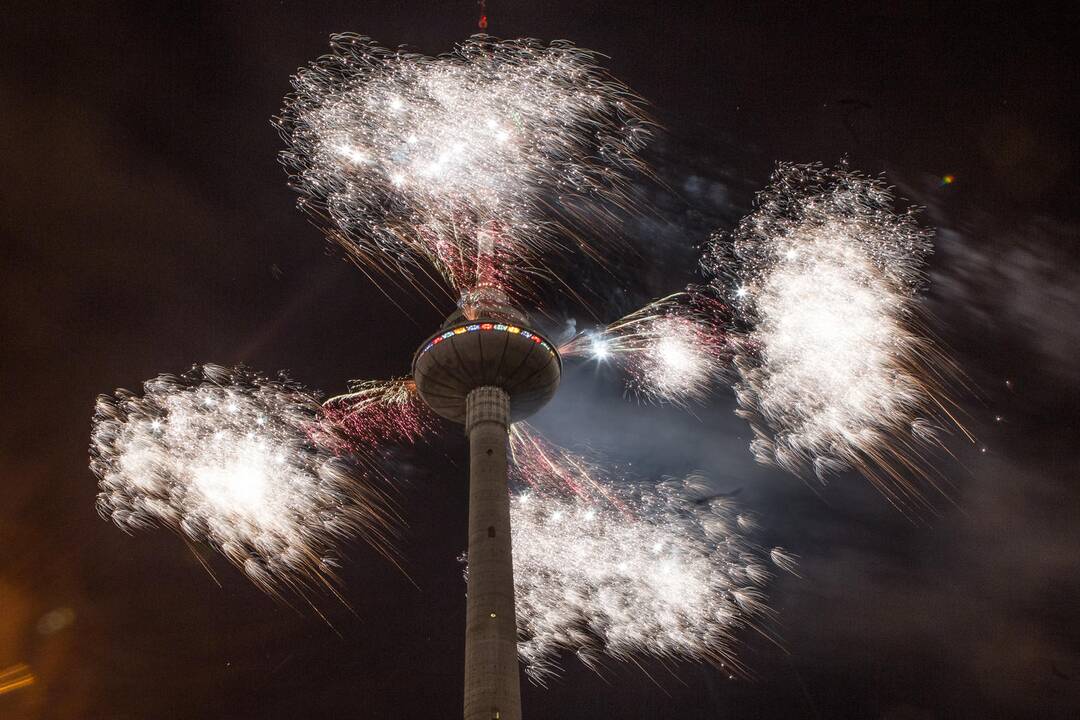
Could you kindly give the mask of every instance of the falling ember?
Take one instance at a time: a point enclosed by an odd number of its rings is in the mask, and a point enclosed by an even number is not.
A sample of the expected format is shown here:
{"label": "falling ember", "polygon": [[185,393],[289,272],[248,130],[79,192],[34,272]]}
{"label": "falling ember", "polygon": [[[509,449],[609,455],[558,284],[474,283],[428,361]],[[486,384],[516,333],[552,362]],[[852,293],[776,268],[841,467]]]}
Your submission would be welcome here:
{"label": "falling ember", "polygon": [[[567,198],[592,196],[625,204],[625,171],[642,167],[635,155],[651,135],[638,98],[596,64],[596,55],[563,42],[546,45],[532,40],[501,41],[480,34],[464,42],[451,53],[436,57],[382,48],[366,38],[347,34],[332,36],[331,52],[298,71],[277,124],[288,147],[280,155],[300,196],[299,206],[327,223],[333,237],[355,261],[384,272],[422,277],[432,266],[456,292],[484,283],[519,289],[530,276],[547,273],[541,256],[556,249],[559,237],[582,233],[560,233],[561,225],[584,227]],[[489,264],[482,262],[479,245],[485,235],[494,241]],[[498,271],[484,278],[486,265]]]}
{"label": "falling ember", "polygon": [[218,549],[260,587],[272,593],[282,584],[299,591],[314,585],[332,586],[336,542],[347,536],[360,535],[386,554],[389,550],[387,533],[391,516],[385,499],[378,491],[357,481],[357,468],[334,455],[344,440],[326,420],[315,397],[288,380],[270,380],[245,369],[202,365],[181,376],[163,375],[144,383],[142,397],[124,390],[98,397],[91,436],[91,469],[99,479],[98,511],[127,532],[160,525]]}
{"label": "falling ember", "polygon": [[924,259],[931,249],[931,233],[919,227],[912,212],[895,213],[892,192],[881,182],[844,169],[832,170],[816,166],[780,165],[769,188],[758,196],[756,210],[739,224],[730,245],[718,234],[702,264],[719,286],[733,281],[736,306],[749,331],[734,360],[740,379],[735,388],[744,415],[756,429],[752,448],[761,462],[772,462],[800,475],[812,470],[820,479],[833,471],[854,468],[867,475],[898,507],[907,508],[926,502],[911,481],[912,476],[935,481],[922,453],[952,421],[941,384],[954,367],[920,331],[916,294],[923,282]]}
{"label": "falling ember", "polygon": [[645,399],[682,405],[703,402],[722,375],[728,353],[724,334],[719,321],[721,307],[701,294],[694,295],[678,294],[655,302],[599,331],[582,333],[559,349],[564,357],[584,356],[599,362],[611,361],[624,368],[628,376],[628,388]]}

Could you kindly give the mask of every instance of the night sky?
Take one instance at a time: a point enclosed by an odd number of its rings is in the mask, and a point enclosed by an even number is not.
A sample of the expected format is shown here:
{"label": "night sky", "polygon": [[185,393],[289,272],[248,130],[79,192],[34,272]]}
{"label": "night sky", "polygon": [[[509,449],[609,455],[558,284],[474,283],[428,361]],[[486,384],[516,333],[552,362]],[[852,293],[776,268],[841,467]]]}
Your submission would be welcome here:
{"label": "night sky", "polygon": [[[694,280],[695,246],[744,215],[777,161],[839,163],[887,177],[938,231],[926,303],[934,331],[969,377],[958,391],[975,444],[954,435],[937,463],[953,485],[924,518],[906,519],[858,476],[844,474],[823,487],[754,463],[730,393],[722,391],[694,415],[625,398],[617,373],[570,368],[559,396],[534,421],[550,439],[570,447],[585,446],[655,477],[700,471],[761,519],[760,541],[798,553],[800,577],[782,575],[768,587],[779,645],[748,630],[740,654],[752,677],[733,680],[709,665],[610,664],[597,676],[571,656],[547,689],[522,682],[526,718],[1080,718],[1080,452],[1080,320],[1080,166],[1074,134],[1080,67],[1071,53],[1078,17],[995,14],[987,5],[948,15],[931,2],[890,3],[888,10],[787,11],[783,4],[488,1],[490,33],[563,40],[606,53],[611,71],[647,99],[664,129],[648,154],[663,184],[638,180],[654,209],[624,223],[638,258],[613,263],[619,287],[594,269],[580,268],[581,284],[611,302],[597,309],[609,319]],[[294,69],[324,52],[331,32],[352,31],[437,54],[475,31],[474,1],[299,3],[16,3],[6,6],[0,31],[0,361],[4,410],[0,424],[0,672],[23,662],[36,683],[0,695],[0,718],[460,718],[465,596],[458,557],[465,544],[465,441],[457,428],[395,459],[401,505],[410,524],[400,543],[406,575],[359,542],[348,546],[342,587],[352,609],[325,600],[326,622],[304,603],[272,600],[211,551],[200,551],[214,578],[176,535],[159,529],[129,537],[95,513],[96,481],[86,466],[94,396],[199,362],[242,363],[337,394],[348,380],[404,375],[413,351],[447,313],[399,292],[387,297],[333,251],[297,209],[276,155],[282,144],[271,125]],[[568,309],[545,320],[552,332],[588,315]]]}

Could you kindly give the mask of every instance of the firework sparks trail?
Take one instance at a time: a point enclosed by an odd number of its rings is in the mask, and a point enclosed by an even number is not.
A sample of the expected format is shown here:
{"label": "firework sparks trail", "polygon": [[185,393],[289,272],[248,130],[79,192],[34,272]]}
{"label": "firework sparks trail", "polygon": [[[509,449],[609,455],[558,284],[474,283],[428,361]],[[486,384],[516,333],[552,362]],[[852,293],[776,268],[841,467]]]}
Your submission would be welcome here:
{"label": "firework sparks trail", "polygon": [[727,337],[719,320],[725,307],[704,295],[680,293],[654,302],[601,330],[582,333],[561,347],[559,352],[565,357],[585,356],[599,362],[613,361],[624,369],[628,376],[627,389],[648,400],[686,406],[692,403],[703,403],[722,375],[729,357]]}
{"label": "firework sparks trail", "polygon": [[[516,473],[532,476],[532,484],[515,493],[511,502],[517,620],[520,633],[519,652],[530,677],[541,684],[558,669],[555,659],[561,650],[573,651],[587,666],[597,669],[604,655],[624,662],[642,654],[667,659],[706,660],[726,668],[731,675],[743,670],[732,649],[737,631],[771,616],[761,589],[771,577],[768,555],[779,568],[793,570],[793,558],[778,548],[768,554],[742,537],[755,524],[749,516],[740,514],[729,497],[715,495],[703,479],[696,476],[659,483],[612,482],[597,475],[591,479],[598,490],[594,495],[567,492],[557,467],[548,471],[555,478],[548,484],[540,479],[546,470],[521,467],[520,458],[515,455]],[[597,466],[564,450],[554,460],[567,474],[576,475],[580,468]]]}
{"label": "firework sparks trail", "polygon": [[91,469],[99,479],[98,511],[127,532],[161,525],[219,550],[261,588],[274,594],[282,584],[300,592],[318,585],[333,589],[336,544],[341,539],[359,534],[385,554],[390,553],[389,534],[393,517],[385,497],[374,488],[356,481],[354,467],[334,455],[345,441],[325,419],[317,399],[290,380],[270,380],[245,369],[202,365],[181,376],[163,375],[144,383],[142,397],[124,390],[98,397],[91,436]]}
{"label": "firework sparks trail", "polygon": [[911,210],[899,214],[893,210],[894,195],[883,182],[843,169],[781,164],[768,188],[758,196],[755,211],[740,223],[729,246],[718,234],[702,263],[719,286],[733,279],[735,300],[741,318],[750,328],[734,359],[740,379],[735,388],[743,416],[750,421],[757,435],[751,447],[760,462],[774,463],[801,476],[812,470],[821,480],[833,471],[856,468],[876,484],[897,507],[907,508],[926,503],[911,477],[937,483],[922,451],[953,421],[942,387],[954,368],[922,331],[915,295],[924,281],[923,265],[931,247],[932,233],[919,227]]}
{"label": "firework sparks trail", "polygon": [[568,199],[594,196],[626,205],[625,171],[643,167],[635,155],[649,138],[651,125],[642,113],[640,100],[596,64],[597,55],[561,41],[547,45],[531,40],[500,41],[485,35],[473,36],[450,53],[435,58],[382,48],[366,38],[344,33],[331,38],[331,52],[298,71],[277,124],[288,147],[280,156],[300,194],[299,205],[329,225],[331,235],[356,262],[388,274],[406,273],[409,280],[423,276],[426,262],[456,291],[488,283],[520,291],[525,275],[546,274],[540,257],[557,249],[559,235],[581,236],[572,229],[590,221]]}
{"label": "firework sparks trail", "polygon": [[800,578],[796,570],[798,557],[782,548],[777,547],[770,550],[770,559],[775,566]]}
{"label": "firework sparks trail", "polygon": [[581,455],[573,453],[546,440],[527,422],[516,422],[511,427],[509,443],[512,460],[511,479],[541,496],[574,496],[587,503],[600,504],[609,504],[621,510],[625,510],[619,497],[610,491],[609,483],[605,482],[609,473],[605,468]]}
{"label": "firework sparks trail", "polygon": [[415,384],[410,377],[384,381],[353,381],[349,392],[329,399],[322,404],[326,420],[334,425],[348,442],[346,449],[352,454],[367,459],[377,456],[387,443],[413,443],[435,431],[438,420],[416,393]]}

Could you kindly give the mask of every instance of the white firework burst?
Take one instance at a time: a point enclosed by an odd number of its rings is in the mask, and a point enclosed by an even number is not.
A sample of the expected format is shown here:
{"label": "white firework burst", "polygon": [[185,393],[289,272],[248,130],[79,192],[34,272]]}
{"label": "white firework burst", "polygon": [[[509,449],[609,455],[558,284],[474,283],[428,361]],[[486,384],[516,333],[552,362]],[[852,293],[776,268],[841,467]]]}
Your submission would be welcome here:
{"label": "white firework burst", "polygon": [[922,497],[908,479],[912,474],[931,479],[920,449],[944,426],[947,415],[940,380],[952,367],[920,330],[916,293],[924,281],[923,267],[933,234],[916,223],[913,211],[895,212],[893,194],[883,182],[843,169],[781,164],[767,189],[758,196],[755,211],[740,223],[730,244],[727,237],[717,236],[703,264],[719,284],[734,280],[735,305],[749,329],[734,362],[741,378],[735,389],[744,414],[755,427],[754,451],[760,461],[773,462],[799,475],[812,470],[821,479],[831,472],[854,467],[868,476],[897,504],[906,508]]}
{"label": "white firework burst", "polygon": [[391,517],[385,497],[375,489],[358,482],[356,468],[336,456],[346,443],[324,419],[317,399],[292,382],[267,379],[244,369],[205,365],[180,376],[162,375],[145,383],[142,397],[122,390],[98,398],[91,436],[91,469],[99,479],[98,511],[126,531],[161,525],[216,548],[264,590],[273,591],[280,582],[297,589],[332,581],[336,542],[347,536],[362,535],[385,553],[389,548],[387,531]]}
{"label": "white firework burst", "polygon": [[532,40],[501,41],[479,34],[438,58],[382,48],[367,38],[346,34],[332,36],[331,52],[298,71],[277,124],[288,147],[281,155],[304,209],[326,220],[332,236],[356,262],[391,273],[423,273],[416,260],[429,264],[458,292],[480,284],[498,284],[520,293],[522,276],[541,271],[541,256],[554,248],[560,220],[581,227],[570,198],[592,195],[619,201],[624,195],[623,171],[641,166],[635,155],[651,134],[637,98],[596,64],[597,55],[564,42],[545,44]]}
{"label": "white firework burst", "polygon": [[[744,537],[754,526],[753,518],[739,511],[730,497],[716,494],[700,475],[654,484],[610,479],[598,464],[535,438],[545,449],[542,463],[534,455],[514,456],[514,475],[522,487],[511,499],[516,605],[520,654],[529,675],[540,684],[558,670],[557,657],[562,650],[574,653],[587,665],[596,669],[605,656],[622,662],[641,656],[711,662],[733,675],[743,670],[734,652],[739,629],[771,618],[762,589],[771,576],[772,565],[791,571],[794,560],[779,548],[770,563],[769,554]],[[566,482],[567,475],[577,478],[571,485]]]}
{"label": "white firework burst", "polygon": [[614,362],[626,371],[628,390],[647,400],[682,405],[704,402],[722,376],[729,356],[726,335],[719,321],[721,306],[703,294],[679,293],[654,302],[598,331],[582,333],[561,347],[559,352],[565,357],[584,356],[598,362]]}

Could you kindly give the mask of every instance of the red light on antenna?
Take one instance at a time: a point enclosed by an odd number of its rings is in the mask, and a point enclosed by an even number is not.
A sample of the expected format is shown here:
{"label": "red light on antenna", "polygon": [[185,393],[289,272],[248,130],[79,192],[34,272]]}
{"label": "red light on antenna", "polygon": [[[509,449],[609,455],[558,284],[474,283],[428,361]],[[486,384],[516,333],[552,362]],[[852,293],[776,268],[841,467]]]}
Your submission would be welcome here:
{"label": "red light on antenna", "polygon": [[481,15],[478,22],[478,27],[481,29],[486,29],[488,26],[488,20],[486,15]]}

